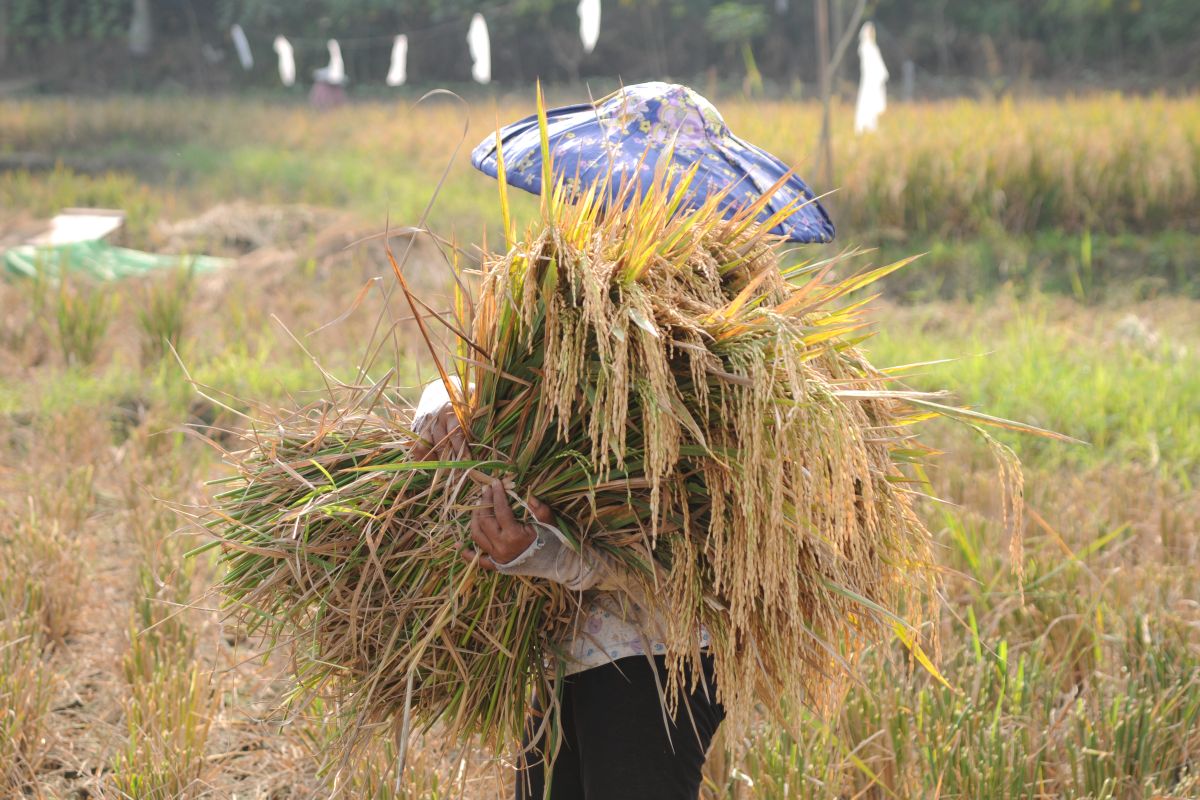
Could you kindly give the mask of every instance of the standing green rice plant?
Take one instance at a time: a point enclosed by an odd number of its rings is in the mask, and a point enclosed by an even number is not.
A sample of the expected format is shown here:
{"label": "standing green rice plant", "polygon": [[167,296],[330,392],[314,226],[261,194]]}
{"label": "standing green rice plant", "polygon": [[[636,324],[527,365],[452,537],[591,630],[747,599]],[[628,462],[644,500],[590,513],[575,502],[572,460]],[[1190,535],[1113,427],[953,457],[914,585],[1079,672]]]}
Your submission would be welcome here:
{"label": "standing green rice plant", "polygon": [[182,562],[169,536],[154,542],[142,539],[143,554],[137,569],[138,580],[129,628],[129,648],[121,663],[128,694],[124,701],[127,741],[114,769],[113,784],[124,796],[138,800],[161,800],[190,797],[200,793],[209,733],[219,707],[219,698],[210,673],[196,657],[196,635],[188,620],[193,562]]}
{"label": "standing green rice plant", "polygon": [[174,531],[175,517],[159,496],[179,496],[190,475],[174,450],[154,451],[145,430],[137,430],[132,437],[123,472],[122,490],[126,521],[133,543],[132,555],[136,562],[136,581],[129,625],[129,646],[121,664],[127,692],[124,702],[127,741],[114,766],[112,784],[122,796],[142,800],[192,797],[203,793],[208,738],[221,701],[210,669],[197,656],[197,635],[193,623],[193,576],[200,562],[181,558],[186,538]]}
{"label": "standing green rice plant", "polygon": [[138,298],[137,320],[141,337],[143,364],[157,364],[174,351],[179,352],[182,343],[192,291],[194,275],[192,269],[181,267],[166,275],[150,277],[141,287]]}
{"label": "standing green rice plant", "polygon": [[170,800],[201,795],[208,738],[219,704],[208,670],[193,658],[191,645],[186,639],[139,628],[137,617],[130,628],[130,648],[122,663],[129,690],[124,705],[128,739],[124,749],[118,756],[111,779],[116,791],[133,800]]}
{"label": "standing green rice plant", "polygon": [[[359,749],[352,764],[335,776],[329,785],[330,796],[367,800],[444,800],[451,798],[499,796],[508,789],[509,777],[489,755],[483,758],[468,744],[451,749],[440,746],[440,732],[435,730],[422,735],[412,734],[401,758],[402,719],[395,724],[379,728]],[[295,707],[289,709],[304,746],[308,749],[313,763],[319,764],[327,760],[329,751],[337,748],[343,736],[338,713],[320,698],[315,698],[300,716]]]}
{"label": "standing green rice plant", "polygon": [[58,346],[63,358],[70,365],[90,365],[96,360],[106,332],[116,309],[117,303],[116,297],[108,290],[98,285],[86,285],[81,282],[75,282],[63,276],[55,299],[54,310]]}
{"label": "standing green rice plant", "polygon": [[49,292],[49,281],[44,271],[38,271],[31,278],[0,286],[1,302],[5,304],[6,312],[0,324],[0,345],[9,352],[20,356],[24,364],[36,365],[46,357],[50,349],[49,328],[46,321]]}
{"label": "standing green rice plant", "polygon": [[0,791],[4,796],[21,797],[35,781],[47,753],[47,739],[50,733],[48,722],[50,706],[56,690],[52,672],[43,659],[44,640],[37,623],[20,613],[10,613],[10,609],[0,608]]}
{"label": "standing green rice plant", "polygon": [[1195,632],[1169,622],[1151,627],[1145,614],[1126,614],[1116,623],[1132,640],[1128,649],[1119,656],[1122,663],[1116,676],[1100,679],[1070,707],[1068,724],[1059,751],[1069,768],[1060,778],[1071,795],[1093,797],[1193,797],[1200,794],[1200,770],[1195,766],[1200,755],[1200,654],[1195,647]]}
{"label": "standing green rice plant", "polygon": [[82,597],[83,560],[77,540],[65,534],[59,522],[39,515],[32,500],[27,511],[2,508],[3,516],[0,522],[0,610],[21,615],[37,627],[44,641],[61,645],[67,636],[75,630]]}

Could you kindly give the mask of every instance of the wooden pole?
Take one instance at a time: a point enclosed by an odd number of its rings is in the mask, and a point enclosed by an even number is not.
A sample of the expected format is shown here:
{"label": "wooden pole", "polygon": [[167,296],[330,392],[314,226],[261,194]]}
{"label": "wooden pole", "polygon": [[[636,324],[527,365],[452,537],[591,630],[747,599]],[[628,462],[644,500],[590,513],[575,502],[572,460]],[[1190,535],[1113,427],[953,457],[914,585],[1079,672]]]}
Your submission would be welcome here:
{"label": "wooden pole", "polygon": [[[831,0],[831,42],[841,42],[846,28],[844,0]],[[841,63],[835,57],[831,72],[831,83],[835,89],[840,85],[843,79],[844,71]]]}
{"label": "wooden pole", "polygon": [[829,54],[829,0],[814,0],[818,58],[818,68],[821,98],[823,110],[820,136],[817,153],[817,166],[813,173],[819,176],[822,183],[819,193],[830,191],[835,188],[831,122],[832,78],[842,61],[864,13],[866,0],[858,0],[851,18],[843,31],[832,55]]}
{"label": "wooden pole", "polygon": [[9,0],[0,0],[0,65],[2,65],[7,61],[8,47]]}
{"label": "wooden pole", "polygon": [[818,153],[819,173],[821,182],[820,192],[828,191],[833,188],[833,156],[831,136],[831,67],[829,55],[829,0],[814,0],[815,33],[818,64],[818,80],[823,111]]}

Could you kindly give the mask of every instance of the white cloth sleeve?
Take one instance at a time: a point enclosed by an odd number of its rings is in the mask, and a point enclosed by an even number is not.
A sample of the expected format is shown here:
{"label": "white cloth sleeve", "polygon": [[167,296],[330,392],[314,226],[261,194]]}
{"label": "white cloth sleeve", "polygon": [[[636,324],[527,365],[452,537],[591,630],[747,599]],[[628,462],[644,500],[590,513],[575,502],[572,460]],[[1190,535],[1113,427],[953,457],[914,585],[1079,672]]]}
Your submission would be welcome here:
{"label": "white cloth sleeve", "polygon": [[575,552],[555,527],[535,521],[531,523],[536,532],[536,538],[525,551],[507,563],[496,565],[497,571],[505,574],[541,578],[557,582],[574,591],[585,591],[606,584],[613,571],[607,560],[590,548],[585,548],[583,553]]}

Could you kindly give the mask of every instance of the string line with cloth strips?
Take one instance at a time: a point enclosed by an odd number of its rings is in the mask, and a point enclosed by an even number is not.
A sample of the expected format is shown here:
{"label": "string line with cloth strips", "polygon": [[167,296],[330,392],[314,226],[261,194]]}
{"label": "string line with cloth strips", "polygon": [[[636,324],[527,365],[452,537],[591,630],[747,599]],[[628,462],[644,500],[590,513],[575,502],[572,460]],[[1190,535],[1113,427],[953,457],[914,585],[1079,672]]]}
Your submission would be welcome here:
{"label": "string line with cloth strips", "polygon": [[[286,34],[236,22],[230,27],[230,35],[244,70],[254,67],[249,37],[262,41],[270,41],[277,55],[282,83],[286,86],[293,85],[297,45],[304,56],[312,56],[315,52],[326,53],[330,42],[350,45],[356,49],[371,51],[389,49],[392,62],[385,83],[389,86],[399,86],[407,82],[407,50],[410,37],[416,39],[449,29],[464,30],[473,49],[478,48],[480,36],[488,40],[488,20],[511,24],[518,23],[521,15],[527,13],[519,4],[509,4],[486,9],[486,16],[480,11],[466,17],[455,16],[418,27],[399,26],[400,33],[351,36],[317,37]],[[579,18],[581,47],[585,53],[592,53],[600,35],[601,0],[580,0],[576,11]],[[490,83],[490,53],[488,58],[487,79],[481,80],[475,75],[477,82]],[[478,56],[473,53],[473,59],[478,66]],[[481,25],[483,30],[481,35],[477,30]]]}
{"label": "string line with cloth strips", "polygon": [[[324,694],[341,710],[345,753],[381,728],[398,731],[404,718],[453,742],[476,735],[493,748],[518,748],[531,690],[550,698],[563,667],[557,645],[576,633],[581,597],[557,583],[485,571],[458,557],[482,483],[503,477],[515,508],[534,495],[554,509],[556,527],[572,547],[596,549],[624,566],[629,592],[667,623],[665,699],[699,660],[701,625],[708,631],[719,692],[736,740],[757,714],[802,705],[828,710],[840,695],[863,649],[898,635],[922,664],[937,672],[917,640],[936,585],[929,533],[914,510],[909,465],[928,453],[914,438],[915,424],[934,416],[1036,430],[944,404],[940,396],[907,391],[862,355],[866,301],[855,294],[904,263],[855,272],[848,257],[784,266],[780,237],[770,232],[806,201],[797,196],[763,218],[777,185],[732,213],[719,192],[692,206],[695,169],[647,182],[624,181],[614,196],[603,182],[575,192],[552,172],[546,115],[539,102],[543,191],[540,217],[519,237],[509,220],[504,147],[495,152],[507,250],[484,255],[478,275],[458,273],[451,354],[432,346],[433,314],[419,322],[445,384],[469,439],[469,454],[456,460],[413,461],[411,412],[387,377],[370,386],[334,386],[322,401],[300,409],[260,409],[261,421],[227,457],[234,470],[213,502],[208,525],[221,552],[225,606],[249,631],[291,648],[295,699]],[[414,313],[424,307],[393,260],[399,286]]]}

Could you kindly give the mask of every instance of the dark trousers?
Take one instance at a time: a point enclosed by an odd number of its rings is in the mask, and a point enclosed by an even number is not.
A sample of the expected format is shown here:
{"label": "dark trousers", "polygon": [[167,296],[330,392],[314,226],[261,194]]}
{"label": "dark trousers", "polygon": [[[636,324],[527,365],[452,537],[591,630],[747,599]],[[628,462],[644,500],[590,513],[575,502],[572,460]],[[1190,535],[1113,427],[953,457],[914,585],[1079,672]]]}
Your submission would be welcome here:
{"label": "dark trousers", "polygon": [[[562,742],[551,765],[549,800],[697,800],[707,748],[724,716],[724,709],[716,701],[711,659],[703,657],[703,679],[691,693],[681,697],[675,719],[668,721],[658,692],[665,689],[664,659],[639,656],[625,658],[565,678],[562,696]],[[545,795],[547,747],[553,755],[553,745],[544,734],[528,753],[516,772],[516,800],[542,800]],[[530,719],[529,738],[535,735],[542,718],[536,713]]]}

